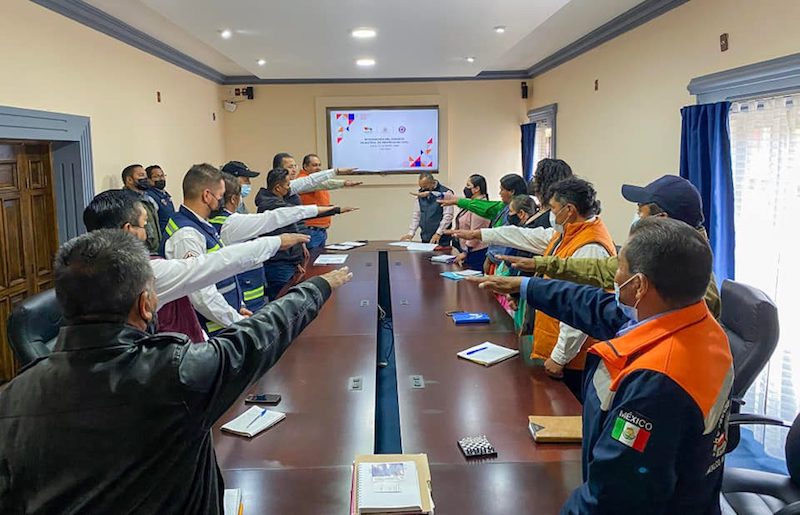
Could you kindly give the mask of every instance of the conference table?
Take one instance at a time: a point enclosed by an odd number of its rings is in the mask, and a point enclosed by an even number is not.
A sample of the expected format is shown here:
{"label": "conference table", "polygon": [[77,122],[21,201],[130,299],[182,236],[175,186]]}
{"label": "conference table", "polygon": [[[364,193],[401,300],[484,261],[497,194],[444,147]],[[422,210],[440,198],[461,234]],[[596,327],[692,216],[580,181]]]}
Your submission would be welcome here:
{"label": "conference table", "polygon": [[[563,383],[548,378],[541,368],[530,368],[519,356],[487,368],[456,357],[456,352],[486,341],[515,349],[519,343],[510,317],[491,294],[466,281],[450,281],[439,274],[458,267],[432,263],[430,252],[414,252],[382,242],[371,242],[365,246],[345,252],[354,280],[335,291],[318,315],[278,361],[247,393],[278,393],[283,397],[276,409],[287,414],[286,419],[251,440],[219,431],[220,426],[247,410],[243,395],[215,425],[213,435],[217,457],[227,488],[242,488],[245,514],[348,514],[350,502],[351,466],[356,454],[375,454],[378,362],[392,360],[396,370],[400,439],[403,453],[427,453],[431,471],[433,496],[437,514],[556,513],[568,495],[581,482],[580,445],[568,444],[535,444],[528,431],[528,415],[580,415],[581,407]],[[499,452],[494,459],[466,460],[456,444],[461,437],[485,434]],[[486,325],[455,326],[446,312],[455,310],[487,312],[492,322]],[[379,323],[382,316],[391,318],[394,345],[390,356],[379,355]],[[305,273],[307,277],[323,274],[335,266],[313,266],[314,252]],[[391,299],[380,307],[381,298]]]}

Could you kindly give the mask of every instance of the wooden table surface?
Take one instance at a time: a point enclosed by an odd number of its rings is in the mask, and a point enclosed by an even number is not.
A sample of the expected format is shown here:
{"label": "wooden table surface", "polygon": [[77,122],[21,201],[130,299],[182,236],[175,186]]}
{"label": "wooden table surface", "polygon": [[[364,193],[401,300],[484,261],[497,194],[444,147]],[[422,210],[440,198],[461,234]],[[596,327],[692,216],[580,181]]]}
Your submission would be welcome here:
{"label": "wooden table surface", "polygon": [[[243,488],[245,513],[347,514],[350,495],[350,466],[356,454],[373,454],[375,424],[379,251],[387,251],[395,345],[402,447],[405,453],[427,452],[431,466],[436,514],[555,513],[580,480],[580,445],[534,445],[527,429],[527,415],[580,415],[580,406],[562,383],[548,379],[542,370],[527,368],[519,356],[488,368],[455,357],[457,352],[486,340],[515,349],[517,342],[512,321],[490,294],[469,283],[444,279],[438,274],[456,267],[430,263],[431,253],[415,252],[373,241],[367,246],[348,252],[347,266],[354,272],[354,280],[335,292],[315,320],[289,348],[280,360],[248,393],[280,393],[283,401],[275,408],[288,414],[284,421],[251,440],[219,432],[219,426],[248,409],[239,401],[218,421],[213,434],[219,464],[229,488]],[[459,437],[485,434],[498,450],[498,458],[480,462],[466,462],[456,444]],[[458,327],[443,313],[452,310],[489,312],[492,322],[487,325]],[[309,266],[307,276],[320,275],[335,266]],[[411,375],[422,375],[425,388],[412,388]],[[352,377],[361,378],[361,389],[352,390]]]}

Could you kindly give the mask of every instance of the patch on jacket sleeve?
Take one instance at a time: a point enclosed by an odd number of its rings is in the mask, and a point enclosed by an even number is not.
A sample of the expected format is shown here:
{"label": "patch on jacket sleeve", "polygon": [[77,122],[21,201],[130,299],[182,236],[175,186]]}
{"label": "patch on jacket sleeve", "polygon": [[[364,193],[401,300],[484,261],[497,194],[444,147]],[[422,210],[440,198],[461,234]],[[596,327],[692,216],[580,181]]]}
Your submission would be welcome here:
{"label": "patch on jacket sleeve", "polygon": [[611,437],[619,442],[640,452],[643,452],[645,448],[653,430],[653,424],[636,412],[620,410],[615,421],[612,431]]}

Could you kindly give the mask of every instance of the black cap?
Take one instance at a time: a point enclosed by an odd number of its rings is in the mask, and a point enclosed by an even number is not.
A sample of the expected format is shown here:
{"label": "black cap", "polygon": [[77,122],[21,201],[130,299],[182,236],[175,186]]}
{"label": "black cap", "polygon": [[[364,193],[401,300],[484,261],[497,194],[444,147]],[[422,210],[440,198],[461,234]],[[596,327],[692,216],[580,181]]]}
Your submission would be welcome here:
{"label": "black cap", "polygon": [[701,197],[697,189],[687,180],[675,175],[666,175],[643,187],[631,185],[622,185],[622,196],[628,201],[640,204],[656,203],[671,218],[682,221],[695,228],[699,228],[704,220]]}
{"label": "black cap", "polygon": [[231,161],[222,166],[222,172],[230,174],[237,177],[247,177],[251,178],[256,177],[260,175],[260,173],[249,169],[245,163],[238,161]]}

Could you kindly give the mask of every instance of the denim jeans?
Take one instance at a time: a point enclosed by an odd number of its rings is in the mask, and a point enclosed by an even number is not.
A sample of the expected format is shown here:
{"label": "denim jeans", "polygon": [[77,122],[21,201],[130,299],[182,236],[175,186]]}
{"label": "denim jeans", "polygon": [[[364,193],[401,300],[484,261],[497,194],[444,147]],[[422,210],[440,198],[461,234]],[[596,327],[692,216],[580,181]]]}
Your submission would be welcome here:
{"label": "denim jeans", "polygon": [[325,246],[327,238],[327,229],[310,226],[308,228],[310,235],[311,240],[307,245],[307,249],[312,249],[321,247]]}
{"label": "denim jeans", "polygon": [[274,262],[266,261],[264,265],[267,286],[266,291],[267,296],[270,301],[275,300],[278,294],[291,279],[297,271],[296,264],[284,262]]}

